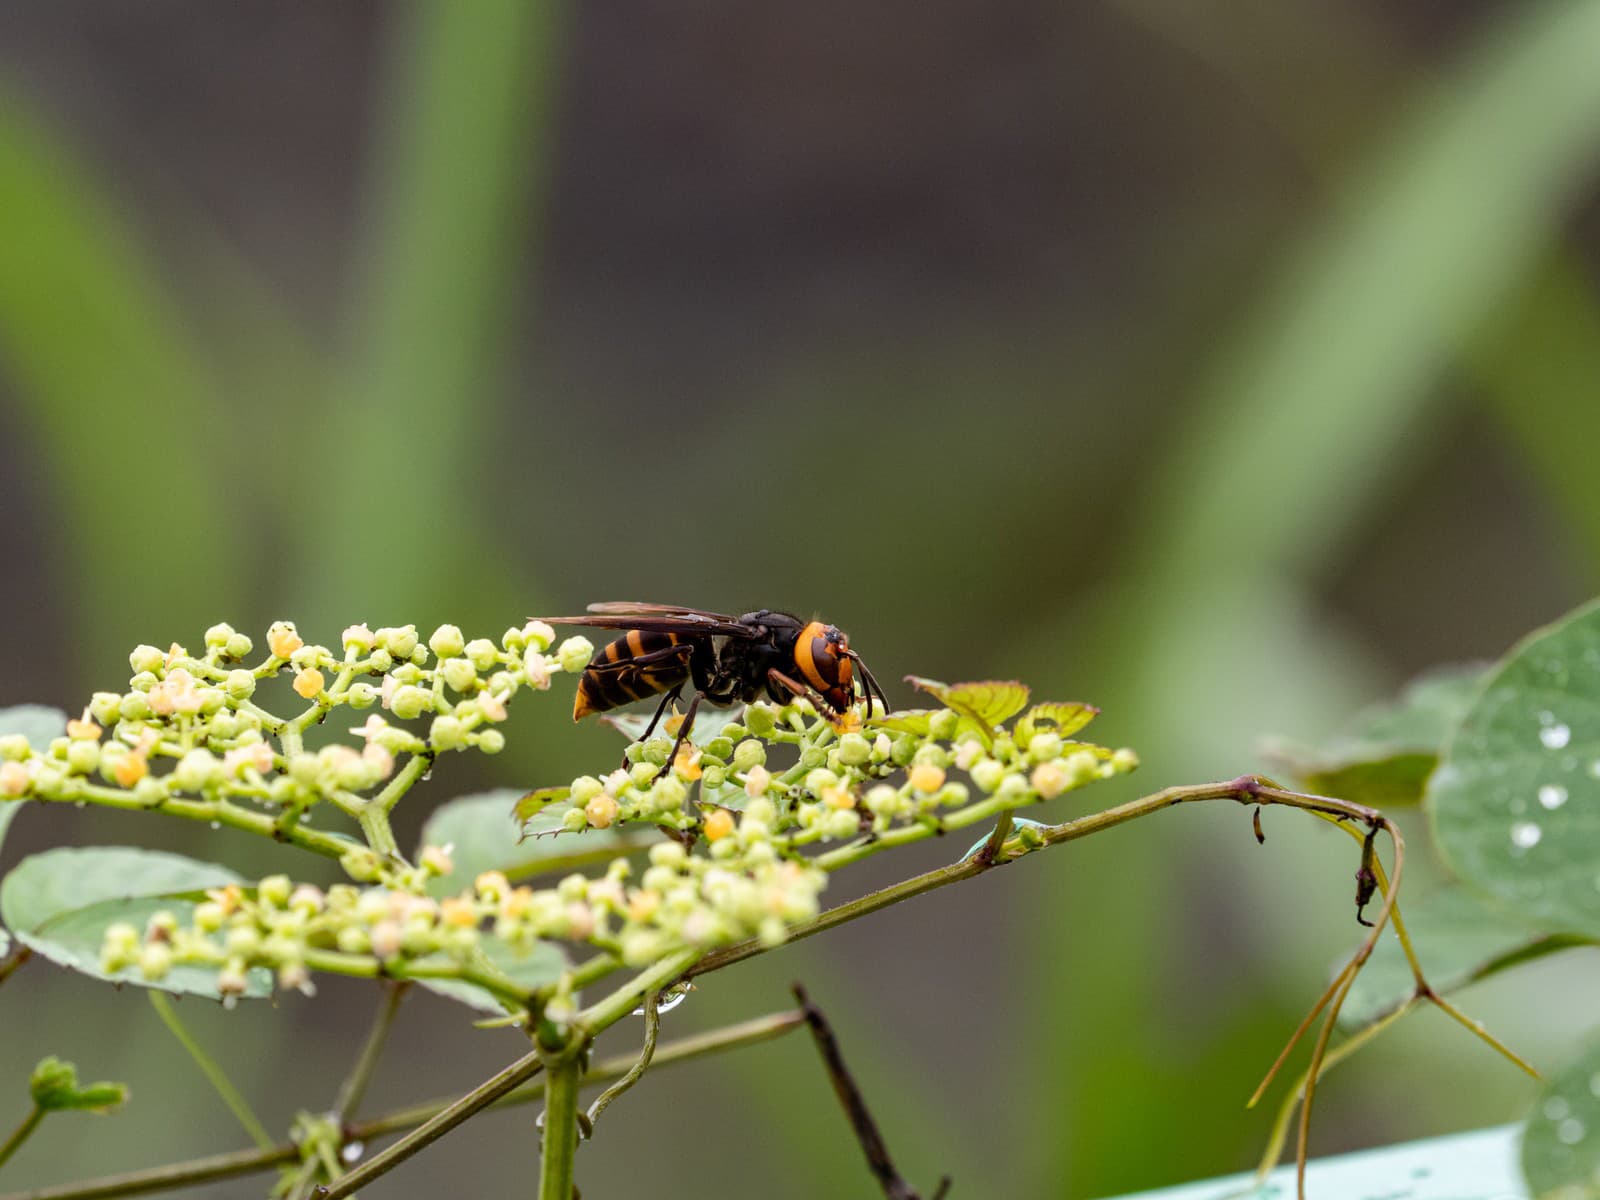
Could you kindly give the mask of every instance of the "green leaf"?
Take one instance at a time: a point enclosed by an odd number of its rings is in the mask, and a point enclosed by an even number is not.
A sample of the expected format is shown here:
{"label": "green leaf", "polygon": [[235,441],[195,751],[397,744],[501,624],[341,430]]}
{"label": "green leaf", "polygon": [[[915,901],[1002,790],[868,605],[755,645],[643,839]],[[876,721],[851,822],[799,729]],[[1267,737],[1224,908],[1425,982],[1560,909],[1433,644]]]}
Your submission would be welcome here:
{"label": "green leaf", "polygon": [[938,698],[945,706],[982,724],[988,732],[1018,713],[1027,705],[1030,693],[1027,686],[1017,681],[972,681],[946,685],[938,681],[915,676],[907,676],[906,681]]}
{"label": "green leaf", "polygon": [[[57,964],[100,979],[130,983],[164,991],[218,997],[214,967],[179,965],[158,981],[146,980],[134,966],[110,974],[101,970],[100,956],[106,928],[121,921],[141,928],[158,911],[171,911],[180,923],[188,923],[205,890],[246,881],[228,868],[162,852],[118,847],[58,848],[26,858],[0,884],[0,915],[21,943]],[[270,972],[252,969],[245,996],[262,997],[271,993]]]}
{"label": "green leaf", "polygon": [[19,734],[24,735],[35,749],[43,750],[52,739],[65,735],[68,718],[64,712],[50,707],[29,704],[0,709],[0,737]]}
{"label": "green leaf", "polygon": [[865,723],[872,728],[912,734],[916,736],[927,736],[930,732],[932,719],[937,714],[936,710],[913,709],[900,711],[890,715],[869,718]]}
{"label": "green leaf", "polygon": [[[563,949],[553,943],[539,942],[527,951],[521,951],[493,934],[485,934],[480,940],[480,946],[490,961],[520,986],[530,989],[555,984],[569,965]],[[481,1011],[497,1014],[505,1013],[505,1006],[490,993],[474,985],[456,980],[423,979],[416,981],[422,986],[438,994],[461,1002]]]}
{"label": "green leaf", "polygon": [[37,1064],[30,1080],[30,1096],[36,1107],[45,1112],[77,1110],[82,1111],[107,1112],[127,1101],[129,1090],[126,1084],[104,1081],[83,1085],[79,1083],[75,1064],[63,1061],[54,1056],[48,1056]]}
{"label": "green leaf", "polygon": [[[700,747],[718,736],[730,724],[738,723],[741,713],[740,709],[719,709],[703,705],[697,712],[687,740]],[[600,722],[615,729],[631,743],[641,740],[653,714],[653,709],[651,713],[607,713],[600,717]],[[668,719],[664,717],[654,733],[661,736],[676,737],[676,733],[667,733],[664,728]]]}
{"label": "green leaf", "polygon": [[1520,1164],[1531,1195],[1542,1200],[1579,1200],[1600,1195],[1600,1043],[1594,1043],[1572,1062],[1550,1077],[1524,1126]]}
{"label": "green leaf", "polygon": [[1323,748],[1275,747],[1270,752],[1307,790],[1381,808],[1418,804],[1442,749],[1469,708],[1490,670],[1481,663],[1444,668],[1425,674],[1409,683],[1395,702],[1371,707],[1358,715],[1350,725]]}
{"label": "green leaf", "polygon": [[1034,706],[1017,721],[1017,741],[1024,745],[1036,731],[1047,729],[1066,739],[1090,723],[1100,712],[1100,708],[1078,702],[1046,702]]}
{"label": "green leaf", "polygon": [[558,786],[539,789],[523,794],[516,801],[512,809],[512,819],[520,826],[524,825],[537,815],[565,803],[571,792],[570,786]]}
{"label": "green leaf", "polygon": [[1495,669],[1466,714],[1428,785],[1428,803],[1440,849],[1463,881],[1493,896],[1501,907],[1550,932],[1600,936],[1600,692],[1600,604],[1592,604],[1523,640]]}
{"label": "green leaf", "polygon": [[[1584,943],[1582,939],[1530,930],[1526,922],[1487,907],[1468,889],[1451,884],[1404,906],[1405,923],[1430,985],[1441,994],[1450,993],[1515,964]],[[1340,1027],[1351,1031],[1362,1027],[1398,1008],[1414,993],[1414,979],[1397,937],[1384,936],[1352,985],[1339,1016]]]}
{"label": "green leaf", "polygon": [[[512,789],[500,789],[458,798],[438,808],[425,823],[419,844],[423,846],[452,847],[453,871],[428,883],[429,894],[440,896],[457,894],[472,886],[479,873],[498,869],[512,878],[569,869],[597,859],[610,858],[640,843],[640,836],[614,830],[562,831],[560,821],[566,810],[566,805],[537,806],[541,809],[520,826],[517,815],[527,797]],[[566,793],[569,788],[545,789],[550,793]]]}

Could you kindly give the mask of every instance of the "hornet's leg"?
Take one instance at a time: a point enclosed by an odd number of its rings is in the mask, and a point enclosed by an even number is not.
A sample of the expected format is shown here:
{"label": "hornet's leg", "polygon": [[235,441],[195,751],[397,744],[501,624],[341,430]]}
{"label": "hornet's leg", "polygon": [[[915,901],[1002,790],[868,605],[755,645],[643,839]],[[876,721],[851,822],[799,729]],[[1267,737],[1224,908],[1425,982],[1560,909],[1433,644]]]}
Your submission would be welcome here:
{"label": "hornet's leg", "polygon": [[843,714],[837,712],[817,691],[807,684],[793,679],[775,668],[768,670],[768,681],[796,696],[809,699],[820,713],[836,723],[842,718]]}
{"label": "hornet's leg", "polygon": [[705,694],[697,690],[683,718],[681,725],[667,761],[667,766],[663,769],[670,769],[677,757],[693,726],[697,710]]}

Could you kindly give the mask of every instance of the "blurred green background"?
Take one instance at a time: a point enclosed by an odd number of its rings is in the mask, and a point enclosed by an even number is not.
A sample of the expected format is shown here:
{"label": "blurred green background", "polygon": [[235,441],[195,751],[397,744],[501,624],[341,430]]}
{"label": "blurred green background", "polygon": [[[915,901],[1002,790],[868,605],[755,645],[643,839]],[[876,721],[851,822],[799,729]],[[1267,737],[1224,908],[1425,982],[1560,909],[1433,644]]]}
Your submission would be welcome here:
{"label": "blurred green background", "polygon": [[[63,0],[0,6],[0,625],[6,632],[0,701],[78,706],[92,688],[121,685],[132,644],[189,641],[222,618],[258,635],[278,616],[327,642],[347,623],[458,622],[474,635],[609,597],[818,612],[845,627],[882,678],[1023,676],[1041,696],[1100,702],[1099,738],[1142,751],[1136,779],[1055,804],[1051,817],[1160,786],[1264,768],[1263,735],[1315,736],[1432,662],[1485,657],[1592,593],[1600,570],[1600,70],[1600,5],[1279,0],[604,6]],[[828,1008],[903,1170],[926,1186],[950,1171],[957,1197],[1090,1197],[1235,1169],[1254,1160],[1267,1123],[1241,1104],[1353,935],[1347,840],[1272,812],[1259,849],[1241,812],[1221,806],[1165,814],[717,975],[665,1022],[670,1035],[785,1006],[791,977]],[[863,1196],[875,1194],[810,1046],[792,1039],[656,1076],[615,1107],[578,1167],[585,1197]],[[54,1119],[5,1172],[6,1191],[245,1144],[145,1002],[38,964],[0,993],[0,1122],[23,1112],[25,1072],[47,1051],[134,1086],[135,1102],[114,1119]],[[1322,1153],[1514,1118],[1531,1089],[1465,1036],[1425,1013],[1329,1080],[1312,1137]],[[270,1007],[181,1006],[275,1126],[330,1101],[375,1002],[369,989],[337,981]],[[401,812],[410,837],[431,803],[489,784],[552,784],[611,760],[614,734],[570,725],[563,690],[514,714],[511,750],[486,765],[447,763]],[[514,1033],[472,1031],[467,1011],[417,996],[367,1108],[465,1089],[521,1051]],[[368,1190],[383,1197],[526,1192],[537,1154],[530,1109],[480,1119]],[[1553,1062],[1590,1022],[1597,964],[1572,953],[1469,993],[1469,1006],[1537,1062]],[[257,870],[306,864],[224,834],[90,812],[38,811],[15,822],[0,867],[48,845],[89,840],[165,845]],[[833,899],[955,857],[942,843],[872,860]],[[261,1178],[189,1194],[259,1196]]]}

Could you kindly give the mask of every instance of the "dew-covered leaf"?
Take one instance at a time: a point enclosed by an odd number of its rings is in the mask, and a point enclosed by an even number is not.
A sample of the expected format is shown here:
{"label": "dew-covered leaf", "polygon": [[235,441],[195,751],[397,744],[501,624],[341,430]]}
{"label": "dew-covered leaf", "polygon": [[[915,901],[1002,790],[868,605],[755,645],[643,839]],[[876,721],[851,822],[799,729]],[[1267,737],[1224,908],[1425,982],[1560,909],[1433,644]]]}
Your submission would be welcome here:
{"label": "dew-covered leaf", "polygon": [[906,676],[906,682],[936,697],[947,707],[982,724],[988,731],[1014,716],[1027,705],[1030,693],[1027,686],[1017,681],[994,680],[962,682],[951,684],[916,676]]}
{"label": "dew-covered leaf", "polygon": [[525,820],[518,820],[525,800],[542,793],[524,795],[515,789],[499,789],[461,797],[438,808],[423,826],[420,846],[451,847],[452,872],[429,882],[428,891],[435,896],[455,895],[468,888],[482,871],[499,870],[514,879],[539,873],[568,870],[598,859],[608,859],[640,842],[639,835],[608,829],[569,833],[560,826],[567,807],[563,802],[570,788],[545,789],[551,799],[531,806],[533,814]]}
{"label": "dew-covered leaf", "polygon": [[[122,921],[141,929],[157,911],[170,911],[182,925],[190,923],[195,905],[204,898],[204,890],[246,882],[229,868],[163,852],[119,847],[60,848],[26,858],[0,882],[0,915],[19,941],[55,963],[94,977],[179,993],[219,997],[215,967],[179,965],[158,981],[147,981],[134,966],[111,974],[101,970],[100,957],[106,929]],[[246,996],[261,997],[271,993],[271,976],[264,970],[251,970]]]}
{"label": "dew-covered leaf", "polygon": [[1600,1042],[1595,1043],[1548,1079],[1523,1129],[1521,1166],[1531,1196],[1544,1200],[1581,1200],[1600,1196]]}
{"label": "dew-covered leaf", "polygon": [[1033,706],[1017,722],[1017,744],[1025,744],[1036,731],[1051,731],[1064,738],[1068,738],[1091,722],[1101,712],[1097,707],[1077,702],[1047,702]]}
{"label": "dew-covered leaf", "polygon": [[[702,746],[721,734],[728,725],[738,723],[742,715],[742,709],[719,709],[703,703],[697,712],[687,740],[693,744]],[[606,713],[600,717],[600,721],[621,733],[630,743],[642,739],[654,712],[647,712]],[[659,723],[655,731],[656,735],[675,738],[679,729],[669,715]]]}
{"label": "dew-covered leaf", "polygon": [[[1458,885],[1449,885],[1403,907],[1405,923],[1430,985],[1441,994],[1453,992],[1514,964],[1581,944],[1584,940],[1530,929],[1526,922],[1486,906],[1477,895]],[[1414,979],[1398,939],[1386,933],[1352,985],[1340,1013],[1339,1025],[1346,1030],[1358,1029],[1396,1009],[1414,993]]]}
{"label": "dew-covered leaf", "polygon": [[1439,846],[1464,882],[1493,896],[1499,906],[1548,932],[1600,937],[1600,604],[1592,604],[1523,640],[1493,671],[1463,717],[1428,785],[1427,800]]}
{"label": "dew-covered leaf", "polygon": [[[491,962],[520,986],[529,990],[554,984],[567,968],[567,956],[560,946],[547,942],[539,942],[526,951],[519,950],[493,934],[484,934],[480,940],[480,947]],[[505,1006],[491,993],[475,985],[456,980],[418,979],[420,985],[442,996],[456,1000],[480,1011],[498,1014],[505,1012]]]}
{"label": "dew-covered leaf", "polygon": [[1469,708],[1489,669],[1481,663],[1434,670],[1410,682],[1395,701],[1366,709],[1324,747],[1272,746],[1267,752],[1307,790],[1381,808],[1418,804],[1442,749]]}
{"label": "dew-covered leaf", "polygon": [[[1042,830],[1050,827],[1046,823],[1027,818],[1012,816],[1012,827],[1013,833],[1018,829],[1029,827]],[[992,830],[975,842],[964,852],[959,861],[965,861],[974,857],[988,841],[992,834]]]}

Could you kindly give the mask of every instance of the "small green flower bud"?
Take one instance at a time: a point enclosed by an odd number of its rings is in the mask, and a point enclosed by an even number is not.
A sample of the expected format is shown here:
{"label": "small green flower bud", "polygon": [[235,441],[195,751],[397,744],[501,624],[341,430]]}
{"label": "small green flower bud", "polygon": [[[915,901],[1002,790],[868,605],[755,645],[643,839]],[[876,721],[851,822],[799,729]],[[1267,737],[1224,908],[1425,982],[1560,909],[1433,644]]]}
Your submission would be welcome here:
{"label": "small green flower bud", "polygon": [[429,741],[436,751],[460,750],[465,744],[465,730],[461,721],[453,716],[444,715],[435,718],[430,726]]}
{"label": "small green flower bud", "polygon": [[194,750],[183,756],[172,773],[172,781],[181,790],[195,792],[221,782],[223,775],[223,766],[217,758],[207,750]]}
{"label": "small green flower bud", "polygon": [[921,743],[913,734],[903,734],[894,740],[891,750],[891,759],[896,765],[907,766],[911,763]]}
{"label": "small green flower bud", "polygon": [[955,735],[960,723],[960,715],[954,711],[947,708],[934,713],[930,719],[929,726],[930,736],[942,741],[947,741]]}
{"label": "small green flower bud", "polygon": [[751,733],[758,738],[768,738],[776,731],[776,708],[765,702],[755,702],[748,705],[745,712],[745,723]]}
{"label": "small green flower bud", "polygon": [[8,734],[0,737],[0,759],[8,761],[21,761],[26,759],[31,751],[30,743],[24,734]]}
{"label": "small green flower bud", "polygon": [[838,785],[840,781],[838,776],[833,772],[824,768],[820,768],[811,771],[806,775],[804,783],[806,790],[819,797],[827,789]]}
{"label": "small green flower bud", "polygon": [[580,673],[588,664],[594,653],[594,647],[587,638],[580,636],[566,638],[557,649],[557,657],[563,671],[570,673]]}
{"label": "small green flower bud", "polygon": [[163,781],[151,776],[145,776],[137,781],[132,789],[134,798],[142,804],[153,807],[165,801],[168,794],[167,786]]}
{"label": "small green flower bud", "polygon": [[405,685],[396,690],[390,706],[395,715],[402,719],[415,719],[431,704],[431,697],[428,692],[414,685]]}
{"label": "small green flower bud", "polygon": [[896,788],[886,784],[879,784],[868,791],[864,798],[864,806],[876,816],[893,817],[898,811],[900,804],[900,797]]}
{"label": "small green flower bud", "polygon": [[130,654],[129,659],[130,667],[135,674],[154,673],[162,669],[165,662],[165,654],[154,646],[140,644]]}
{"label": "small green flower bud", "polygon": [[747,739],[740,742],[734,751],[733,762],[734,767],[741,772],[747,772],[756,766],[764,764],[766,760],[766,750],[762,743],[753,739]]}
{"label": "small green flower bud", "polygon": [[578,832],[589,827],[589,818],[584,806],[577,806],[568,810],[563,817],[563,829],[569,832]]}
{"label": "small green flower bud", "polygon": [[145,945],[139,953],[138,964],[140,972],[145,979],[154,981],[165,977],[170,971],[173,964],[173,953],[171,947],[165,943],[157,942]]}
{"label": "small green flower bud", "polygon": [[479,672],[493,669],[498,662],[498,649],[491,640],[479,638],[467,643],[464,649],[467,658]]}
{"label": "small green flower bud", "polygon": [[136,690],[122,697],[119,706],[119,712],[122,719],[129,721],[142,721],[148,719],[152,714],[149,704],[145,696]]}
{"label": "small green flower bud", "polygon": [[800,756],[798,765],[810,770],[824,768],[827,761],[828,753],[824,748],[813,746],[807,748]]}
{"label": "small green flower bud", "polygon": [[647,788],[658,775],[662,773],[658,765],[651,762],[647,759],[636,764],[629,770],[628,775],[629,779],[634,786],[640,788]]}
{"label": "small green flower bud", "polygon": [[281,908],[286,906],[292,891],[292,884],[288,876],[280,874],[266,877],[261,880],[258,887],[258,896],[263,903],[273,907]]}
{"label": "small green flower bud", "polygon": [[363,682],[357,682],[350,685],[345,695],[347,703],[353,708],[359,710],[364,710],[371,707],[378,697],[378,690],[369,683]]}
{"label": "small green flower bud", "polygon": [[554,642],[556,636],[553,627],[543,621],[534,620],[527,623],[521,631],[522,637],[530,648],[540,652],[546,651]]}
{"label": "small green flower bud", "polygon": [[726,737],[736,743],[749,736],[749,732],[745,726],[736,722],[732,722],[723,727],[722,736]]}
{"label": "small green flower bud", "polygon": [[1024,776],[1016,774],[1007,774],[996,792],[997,797],[1010,803],[1020,802],[1027,794],[1029,787],[1028,781]]}
{"label": "small green flower bud", "polygon": [[394,658],[387,650],[379,648],[372,651],[368,660],[370,670],[385,674],[390,671],[394,665]]}
{"label": "small green flower bud", "polygon": [[1049,731],[1041,731],[1034,734],[1027,747],[1028,756],[1034,764],[1041,764],[1060,756],[1063,743],[1059,735]]}
{"label": "small green flower bud", "polygon": [[1115,770],[1120,773],[1130,772],[1139,766],[1139,759],[1136,752],[1127,748],[1115,750],[1110,761]]}
{"label": "small green flower bud", "polygon": [[821,826],[826,837],[837,839],[844,839],[852,837],[860,831],[860,819],[853,809],[828,810],[821,820]]}
{"label": "small green flower bud", "polygon": [[837,749],[839,761],[848,766],[861,766],[870,761],[872,753],[871,743],[859,733],[847,732],[840,737]]}
{"label": "small green flower bud", "polygon": [[451,657],[440,662],[437,669],[448,686],[457,693],[466,693],[477,681],[477,670],[468,659],[460,657]]}
{"label": "small green flower bud", "polygon": [[654,806],[657,812],[666,813],[679,810],[687,797],[687,786],[675,774],[668,772],[663,774],[654,784],[651,789]]}
{"label": "small green flower bud", "polygon": [[955,781],[946,784],[938,796],[939,803],[948,808],[957,808],[966,804],[970,797],[969,789],[962,782]]}
{"label": "small green flower bud", "polygon": [[236,632],[231,625],[220,623],[207,628],[204,635],[204,643],[210,649],[221,649],[225,647],[228,640]]}
{"label": "small green flower bud", "polygon": [[993,793],[1007,776],[1006,769],[1003,764],[991,758],[984,758],[974,763],[969,773],[976,784],[984,793]]}
{"label": "small green flower bud", "polygon": [[572,804],[581,806],[605,789],[600,780],[592,776],[583,776],[574,780],[570,788],[569,799]]}
{"label": "small green flower bud", "polygon": [[713,763],[707,765],[703,768],[702,781],[702,787],[714,790],[722,787],[727,781],[727,767]]}
{"label": "small green flower bud", "polygon": [[224,689],[229,697],[237,700],[250,697],[256,689],[256,679],[252,671],[241,668],[229,671],[224,681]]}
{"label": "small green flower bud", "polygon": [[672,740],[664,737],[655,737],[643,743],[642,762],[659,766],[665,765],[673,744]]}
{"label": "small green flower bud", "polygon": [[348,954],[368,954],[371,949],[371,940],[366,930],[356,925],[349,925],[339,930],[336,939],[339,950]]}
{"label": "small green flower bud", "polygon": [[936,767],[942,770],[948,768],[950,764],[950,757],[943,747],[935,745],[923,745],[917,749],[912,760],[913,764],[920,766],[925,765]]}
{"label": "small green flower bud", "polygon": [[725,736],[719,736],[711,739],[702,747],[702,755],[726,761],[733,754],[734,746],[733,740]]}
{"label": "small green flower bud", "polygon": [[215,687],[204,687],[197,690],[197,694],[199,701],[199,711],[204,716],[211,716],[221,711],[226,705],[226,696],[223,690]]}
{"label": "small green flower bud", "polygon": [[96,721],[103,726],[114,724],[120,715],[120,703],[122,698],[119,693],[101,691],[93,694],[89,706],[91,714]]}
{"label": "small green flower bud", "polygon": [[398,660],[409,659],[419,644],[418,634],[414,624],[408,624],[402,627],[395,628],[391,627],[378,630],[375,636],[375,645],[387,650]]}
{"label": "small green flower bud", "polygon": [[653,865],[674,868],[681,866],[687,858],[687,851],[680,843],[673,841],[663,841],[651,846],[648,853],[649,860]]}
{"label": "small green flower bud", "polygon": [[223,646],[224,653],[227,658],[237,660],[247,657],[253,651],[253,640],[248,636],[241,633],[234,633],[228,637]]}
{"label": "small green flower bud", "polygon": [[94,741],[77,740],[70,744],[67,751],[67,766],[70,774],[85,775],[95,771],[101,755],[101,745]]}
{"label": "small green flower bud", "polygon": [[505,747],[506,742],[505,735],[500,730],[491,728],[483,730],[475,734],[471,739],[474,745],[483,753],[492,755],[500,753]]}

